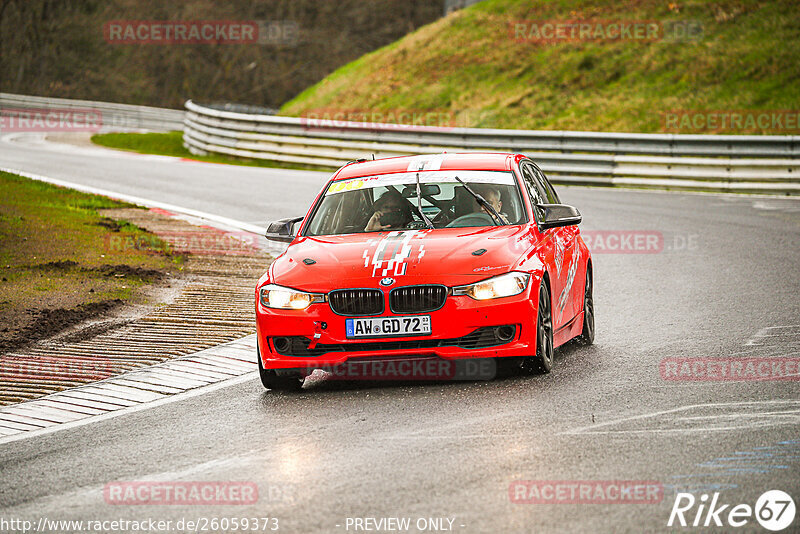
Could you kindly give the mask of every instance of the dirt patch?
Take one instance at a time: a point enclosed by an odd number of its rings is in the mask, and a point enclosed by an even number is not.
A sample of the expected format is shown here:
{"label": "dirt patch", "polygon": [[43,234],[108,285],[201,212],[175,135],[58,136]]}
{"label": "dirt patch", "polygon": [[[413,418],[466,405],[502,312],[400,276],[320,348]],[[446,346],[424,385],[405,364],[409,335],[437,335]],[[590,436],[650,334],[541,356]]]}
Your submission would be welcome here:
{"label": "dirt patch", "polygon": [[60,271],[68,270],[79,265],[77,262],[70,260],[63,260],[61,261],[57,261],[49,262],[41,264],[37,264],[35,267],[39,269],[45,269],[62,270]]}
{"label": "dirt patch", "polygon": [[[177,273],[126,264],[105,264],[95,267],[82,267],[77,262],[66,260],[35,265],[30,269],[29,282],[24,284],[16,283],[13,290],[30,292],[32,296],[22,301],[22,305],[8,300],[3,301],[4,312],[0,319],[0,354],[27,346],[34,342],[48,338],[79,324],[115,313],[127,303],[137,307],[153,300],[149,297],[159,292],[146,290],[151,287],[155,289],[168,285]],[[1,284],[10,285],[5,276]],[[80,334],[85,337],[89,332]]]}
{"label": "dirt patch", "polygon": [[95,223],[97,225],[108,229],[114,232],[119,232],[123,226],[119,222],[115,221],[116,220],[106,218]]}
{"label": "dirt patch", "polygon": [[26,313],[30,316],[29,325],[7,337],[0,337],[0,353],[18,349],[27,345],[34,341],[49,337],[77,324],[106,314],[123,304],[122,299],[113,299],[81,305],[70,309],[52,309],[30,310]]}
{"label": "dirt patch", "polygon": [[114,265],[106,264],[94,269],[86,269],[93,271],[100,272],[107,276],[124,277],[134,277],[152,281],[159,280],[164,277],[166,273],[162,271],[124,264]]}
{"label": "dirt patch", "polygon": [[[171,253],[157,236],[123,218],[116,218],[101,211],[108,209],[122,209],[134,217],[144,213],[145,220],[150,212],[115,200],[35,181],[10,173],[0,172],[0,321],[0,354],[50,336],[83,321],[105,314],[119,302],[137,301],[142,290],[181,270],[185,258]],[[132,239],[153,244],[154,250],[127,249],[121,252],[112,246],[123,232]]]}
{"label": "dirt patch", "polygon": [[[80,267],[80,272],[101,274],[105,276],[124,277],[133,277],[151,281],[156,281],[161,279],[166,275],[166,271],[125,264],[103,264],[96,267]],[[79,267],[77,262],[70,260],[63,260],[34,265],[33,268],[40,270],[65,271],[69,271]]]}

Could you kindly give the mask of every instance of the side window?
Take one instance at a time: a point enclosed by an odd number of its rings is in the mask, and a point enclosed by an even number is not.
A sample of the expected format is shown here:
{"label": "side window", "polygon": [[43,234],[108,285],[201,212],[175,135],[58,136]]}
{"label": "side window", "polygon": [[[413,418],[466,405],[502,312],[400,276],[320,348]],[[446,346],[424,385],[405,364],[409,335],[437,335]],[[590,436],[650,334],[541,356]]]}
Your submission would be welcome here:
{"label": "side window", "polygon": [[534,168],[529,162],[521,162],[520,166],[523,178],[533,207],[534,217],[537,222],[542,220],[544,215],[541,210],[537,205],[547,203],[545,192],[536,179]]}
{"label": "side window", "polygon": [[543,190],[548,203],[553,204],[560,204],[560,200],[552,186],[549,182],[544,174],[538,167],[532,166],[537,179],[537,182]]}
{"label": "side window", "polygon": [[521,170],[523,178],[527,187],[528,193],[531,199],[533,205],[539,204],[547,202],[546,197],[545,190],[539,187],[539,185],[536,180],[533,166],[525,162],[521,162]]}

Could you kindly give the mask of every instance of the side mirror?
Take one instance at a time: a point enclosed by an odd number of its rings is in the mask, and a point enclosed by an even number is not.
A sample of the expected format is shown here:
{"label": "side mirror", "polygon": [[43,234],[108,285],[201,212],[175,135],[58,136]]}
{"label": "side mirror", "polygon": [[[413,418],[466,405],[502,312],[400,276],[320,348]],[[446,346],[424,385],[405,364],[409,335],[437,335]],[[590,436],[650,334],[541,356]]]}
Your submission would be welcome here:
{"label": "side mirror", "polygon": [[293,230],[294,224],[303,220],[304,217],[295,217],[282,219],[269,223],[264,236],[269,240],[289,243],[293,241],[295,237]]}
{"label": "side mirror", "polygon": [[575,207],[562,204],[541,204],[536,206],[542,216],[539,225],[540,229],[544,229],[568,226],[577,225],[582,221],[582,217],[579,211]]}

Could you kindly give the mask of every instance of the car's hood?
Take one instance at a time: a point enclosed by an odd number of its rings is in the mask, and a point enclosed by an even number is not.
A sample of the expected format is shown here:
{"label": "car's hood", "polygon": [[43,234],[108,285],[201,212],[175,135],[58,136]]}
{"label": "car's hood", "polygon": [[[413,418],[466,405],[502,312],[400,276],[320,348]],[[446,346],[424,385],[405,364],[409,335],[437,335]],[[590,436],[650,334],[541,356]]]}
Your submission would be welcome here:
{"label": "car's hood", "polygon": [[273,283],[309,291],[329,291],[333,289],[352,287],[377,287],[380,280],[387,277],[395,279],[394,286],[427,283],[441,283],[449,286],[468,283],[512,270],[523,252],[530,248],[530,235],[524,226],[493,227],[400,231],[336,236],[302,237],[292,244],[273,264],[270,271],[270,278]]}

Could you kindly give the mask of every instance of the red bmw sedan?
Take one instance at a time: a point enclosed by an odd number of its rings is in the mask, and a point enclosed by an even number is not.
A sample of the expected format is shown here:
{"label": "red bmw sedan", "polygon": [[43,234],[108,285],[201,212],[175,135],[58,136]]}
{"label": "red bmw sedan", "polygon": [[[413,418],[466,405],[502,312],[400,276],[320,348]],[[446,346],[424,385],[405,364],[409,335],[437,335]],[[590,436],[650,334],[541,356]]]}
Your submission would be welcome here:
{"label": "red bmw sedan", "polygon": [[262,382],[267,389],[297,389],[316,368],[346,377],[371,377],[365,365],[380,363],[382,371],[391,368],[399,380],[432,371],[436,379],[448,374],[449,365],[481,360],[518,365],[526,371],[549,373],[553,365],[553,349],[575,338],[588,345],[594,338],[591,255],[577,228],[582,218],[576,207],[564,205],[540,168],[524,155],[499,153],[450,153],[352,162],[339,169],[318,195],[306,216],[272,222],[265,237],[290,244],[259,280],[255,291],[259,368]]}

